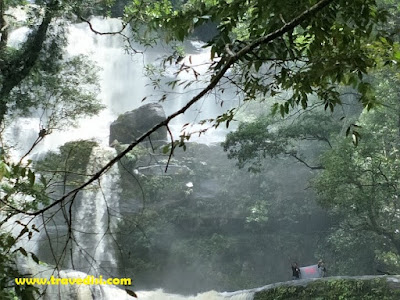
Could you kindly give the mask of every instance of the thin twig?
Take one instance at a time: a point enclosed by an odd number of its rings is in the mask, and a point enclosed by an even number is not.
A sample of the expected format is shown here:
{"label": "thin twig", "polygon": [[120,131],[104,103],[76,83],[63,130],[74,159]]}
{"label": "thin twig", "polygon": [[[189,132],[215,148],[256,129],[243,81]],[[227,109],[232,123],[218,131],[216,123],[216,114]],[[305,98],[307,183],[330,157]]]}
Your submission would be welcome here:
{"label": "thin twig", "polygon": [[89,25],[90,30],[94,33],[100,35],[116,35],[120,34],[125,30],[128,25],[133,19],[135,16],[134,14],[126,23],[122,25],[122,27],[119,31],[107,32],[102,32],[98,31],[95,29],[94,28],[90,21],[86,19],[81,16],[79,16],[80,20],[81,20]]}
{"label": "thin twig", "polygon": [[166,127],[170,136],[171,140],[171,149],[168,159],[165,169],[165,173],[167,173],[168,167],[174,151],[174,141],[172,133],[168,125],[166,125]]}

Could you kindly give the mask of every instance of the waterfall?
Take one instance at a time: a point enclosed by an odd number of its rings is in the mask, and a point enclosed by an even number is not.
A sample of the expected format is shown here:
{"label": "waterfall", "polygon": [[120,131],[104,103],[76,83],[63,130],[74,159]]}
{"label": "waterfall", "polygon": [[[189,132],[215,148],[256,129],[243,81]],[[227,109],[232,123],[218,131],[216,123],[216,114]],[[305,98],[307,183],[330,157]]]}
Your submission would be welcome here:
{"label": "waterfall", "polygon": [[[30,157],[55,149],[67,142],[82,139],[96,140],[100,146],[93,148],[86,173],[93,174],[106,164],[116,154],[114,149],[108,148],[109,125],[122,113],[143,105],[142,98],[154,93],[150,80],[143,75],[145,64],[152,62],[165,50],[157,46],[148,54],[140,54],[133,56],[124,52],[122,36],[101,36],[94,34],[86,23],[69,25],[67,55],[86,55],[100,68],[99,83],[101,90],[99,99],[106,108],[97,116],[79,121],[76,128],[67,128],[63,131],[53,133],[45,138],[35,149]],[[62,270],[56,275],[62,278],[83,277],[89,274],[115,277],[119,275],[116,249],[112,233],[116,230],[119,213],[119,184],[120,176],[116,164],[96,182],[90,185],[84,192],[81,198],[75,200],[72,224],[74,235],[71,257],[68,268],[75,270]],[[235,104],[235,92],[227,90],[223,94],[218,92],[210,94],[170,124],[176,140],[183,124],[209,118],[214,118]],[[123,290],[107,286],[48,286],[44,299],[104,299],[108,300],[119,299],[132,299]],[[18,143],[14,156],[18,158],[25,154],[37,137],[40,129],[40,112],[31,116],[15,120],[6,130],[6,140],[13,144]],[[139,299],[156,300],[251,300],[254,294],[246,292],[231,294],[212,291],[192,296],[186,296],[165,293],[161,290],[138,292]],[[207,80],[207,76],[186,90],[181,86],[173,91],[167,88],[162,88],[173,95],[161,104],[168,115],[180,108],[204,87]],[[206,64],[210,58],[209,49],[204,49],[201,42],[185,42],[188,49],[185,63],[201,66],[197,70],[202,73],[206,71]],[[96,31],[111,32],[120,31],[121,21],[114,19],[95,18],[90,19]],[[52,268],[31,263],[24,268],[34,275],[39,274],[41,278],[52,275]],[[26,36],[30,29],[20,27],[9,35],[10,44],[17,47]],[[219,128],[221,135],[211,132],[197,141],[207,143],[221,140],[225,132]],[[167,71],[170,76],[167,80],[173,80],[178,67],[171,65]],[[178,76],[182,80],[194,80],[193,74],[183,72]],[[151,102],[159,100],[161,92],[145,101]],[[53,232],[59,233],[56,225]],[[196,126],[192,130],[200,130]],[[190,140],[196,140],[196,135]]]}
{"label": "waterfall", "polygon": [[[182,86],[178,86],[173,90],[166,86],[162,87],[160,91],[155,91],[149,78],[144,75],[145,66],[150,63],[154,63],[158,57],[165,54],[165,48],[157,46],[142,54],[131,55],[124,50],[124,39],[118,35],[95,35],[86,23],[78,23],[69,25],[68,45],[66,49],[68,56],[85,55],[92,60],[99,69],[100,101],[106,107],[99,115],[79,121],[76,128],[67,128],[63,131],[55,131],[44,139],[35,149],[33,153],[37,154],[56,149],[68,141],[82,139],[94,139],[104,145],[108,145],[109,126],[120,114],[137,108],[146,103],[158,101],[164,92],[170,93],[166,101],[161,103],[167,115],[174,112],[185,104],[207,84],[208,76],[199,76],[199,80],[186,89]],[[227,88],[223,93],[216,91],[206,96],[170,124],[174,137],[178,138],[183,124],[195,122],[215,117],[237,104],[237,96],[233,90]],[[34,112],[32,116],[15,120],[8,128],[6,134],[7,140],[13,143],[20,141],[15,156],[22,156],[37,137],[40,128],[41,112]],[[188,40],[185,44],[187,55],[183,62],[187,65],[196,65],[195,69],[200,73],[205,73],[210,62],[210,49],[204,49],[202,43]],[[91,22],[96,30],[102,32],[115,32],[121,29],[121,22],[116,19],[92,17]],[[227,132],[221,127],[217,130],[213,130],[200,138],[194,134],[192,139],[202,143],[220,142]],[[10,33],[9,44],[16,47],[24,40],[29,30],[24,27]],[[173,80],[180,66],[170,65],[166,71],[167,77],[163,82]],[[188,81],[196,79],[193,72],[181,72],[178,77],[181,81]],[[203,127],[196,123],[192,130],[198,130]],[[136,49],[143,50],[139,45],[132,43]],[[146,102],[141,101],[147,96]]]}
{"label": "waterfall", "polygon": [[[76,243],[72,246],[74,255],[71,263],[71,267],[90,274],[97,275],[108,273],[115,276],[118,267],[116,258],[115,243],[113,235],[117,227],[117,223],[119,215],[119,196],[120,192],[119,185],[120,178],[118,166],[114,165],[97,181],[93,183],[85,190],[81,199],[75,206],[75,216],[72,226],[74,230]],[[87,174],[94,174],[112,158],[117,154],[114,148],[98,147],[94,147],[91,153],[87,169]]]}

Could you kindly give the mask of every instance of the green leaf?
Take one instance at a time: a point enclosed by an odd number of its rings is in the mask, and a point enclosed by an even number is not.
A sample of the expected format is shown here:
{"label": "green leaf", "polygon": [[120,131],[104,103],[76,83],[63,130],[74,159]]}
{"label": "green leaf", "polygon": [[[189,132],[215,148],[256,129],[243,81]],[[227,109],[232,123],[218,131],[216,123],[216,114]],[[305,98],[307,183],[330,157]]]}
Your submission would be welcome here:
{"label": "green leaf", "polygon": [[135,292],[132,291],[128,289],[125,289],[125,290],[128,294],[129,295],[133,297],[138,298]]}
{"label": "green leaf", "polygon": [[276,114],[279,108],[279,103],[274,103],[271,110],[271,114],[274,115]]}
{"label": "green leaf", "polygon": [[215,57],[216,51],[216,49],[214,46],[212,47],[211,48],[210,54],[210,58],[212,61]]}
{"label": "green leaf", "polygon": [[20,253],[26,257],[27,257],[27,251],[23,248],[21,247],[16,250],[17,251],[22,252]]}
{"label": "green leaf", "polygon": [[167,154],[170,150],[171,148],[169,144],[167,145],[165,145],[162,149],[163,154]]}
{"label": "green leaf", "polygon": [[28,178],[31,186],[33,186],[35,182],[35,176],[34,172],[32,172],[29,168],[28,173]]}
{"label": "green leaf", "polygon": [[285,109],[284,105],[280,105],[280,113],[283,118],[285,115]]}
{"label": "green leaf", "polygon": [[27,227],[26,227],[22,229],[17,238],[19,238],[23,236],[23,235],[29,231]]}
{"label": "green leaf", "polygon": [[7,248],[9,248],[14,245],[15,241],[15,240],[12,236],[8,235],[10,236],[7,236],[6,244]]}
{"label": "green leaf", "polygon": [[32,252],[30,252],[32,258],[38,265],[40,262],[40,261],[36,255]]}
{"label": "green leaf", "polygon": [[47,182],[45,176],[41,175],[39,178],[39,179],[43,186],[47,186]]}

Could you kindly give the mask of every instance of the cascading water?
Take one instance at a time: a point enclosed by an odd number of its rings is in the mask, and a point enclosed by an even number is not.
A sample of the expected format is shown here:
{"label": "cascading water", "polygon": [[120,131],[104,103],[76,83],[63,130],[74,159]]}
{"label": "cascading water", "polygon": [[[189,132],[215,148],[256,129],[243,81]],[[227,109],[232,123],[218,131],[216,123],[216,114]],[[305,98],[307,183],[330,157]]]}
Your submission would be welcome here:
{"label": "cascading water", "polygon": [[[72,225],[75,233],[75,242],[73,248],[74,258],[71,262],[71,267],[84,272],[95,275],[100,275],[106,272],[114,276],[117,272],[117,264],[113,234],[115,232],[119,215],[119,184],[120,178],[118,166],[114,164],[100,179],[85,190],[81,199],[75,207],[75,219]],[[87,174],[94,174],[112,158],[117,154],[114,148],[94,147],[90,157],[87,170]]]}
{"label": "cascading water", "polygon": [[[79,55],[87,55],[99,68],[99,80],[101,91],[98,97],[105,108],[98,116],[79,121],[77,128],[67,128],[63,131],[57,131],[46,137],[35,149],[32,153],[38,153],[56,149],[68,141],[82,139],[95,139],[104,145],[108,145],[109,126],[120,114],[137,108],[145,103],[158,101],[164,92],[170,94],[162,104],[167,116],[183,106],[207,84],[208,76],[199,77],[199,81],[194,83],[187,89],[182,85],[173,90],[165,86],[159,91],[154,90],[150,80],[144,74],[145,65],[155,62],[156,58],[164,54],[165,48],[155,46],[149,53],[132,55],[124,52],[124,42],[122,37],[118,35],[95,35],[86,23],[70,24],[68,40],[67,54],[72,56]],[[221,93],[213,93],[206,96],[199,102],[192,106],[184,115],[180,115],[169,124],[175,139],[179,136],[183,124],[197,122],[204,119],[214,118],[236,104],[236,96],[233,90],[228,89]],[[7,133],[9,140],[26,142],[22,145],[18,145],[19,149],[15,155],[20,156],[26,152],[36,138],[40,128],[40,112],[28,118],[20,118],[11,125]],[[202,49],[203,44],[199,42],[186,42],[188,54],[184,61],[186,65],[193,65],[199,74],[204,74],[210,62],[210,56],[209,49]],[[121,28],[121,22],[116,19],[106,19],[94,17],[90,20],[94,28],[100,32],[118,32]],[[204,143],[218,142],[222,140],[226,132],[220,128],[208,133],[199,140],[195,134],[192,139]],[[24,40],[28,31],[24,27],[10,33],[10,44],[16,46]],[[194,72],[181,72],[177,78],[183,82],[195,81]],[[173,65],[166,70],[167,77],[164,81],[175,80],[175,75],[179,68]],[[204,127],[194,124],[193,131]],[[140,45],[132,45],[140,50]],[[144,97],[148,97],[146,101],[142,102]]]}
{"label": "cascading water", "polygon": [[[93,149],[88,166],[88,173],[93,174],[116,154],[113,149],[107,148],[110,123],[120,114],[138,107],[143,104],[140,100],[154,92],[149,80],[142,75],[145,64],[153,61],[163,51],[156,47],[150,54],[133,56],[124,53],[122,37],[118,36],[96,36],[85,23],[70,25],[67,51],[69,55],[88,55],[101,69],[99,76],[101,89],[100,100],[107,107],[98,116],[80,121],[76,128],[69,128],[62,132],[56,132],[46,137],[42,143],[37,146],[32,154],[53,150],[69,141],[83,139],[94,139],[101,145]],[[58,275],[62,277],[82,277],[87,275],[81,272],[96,275],[116,275],[118,266],[112,233],[116,229],[119,211],[118,185],[119,179],[118,167],[114,166],[96,183],[91,185],[74,205],[75,211],[72,226],[74,230],[74,241],[69,267],[79,271],[61,271]],[[233,91],[227,90],[223,95],[216,93],[207,96],[187,112],[170,124],[175,138],[178,137],[182,125],[188,122],[196,122],[208,118],[213,118],[232,106],[235,96]],[[49,300],[58,295],[61,299],[132,299],[124,291],[109,287],[83,287],[79,290],[75,287],[62,286],[60,287],[50,287],[46,294]],[[193,296],[186,296],[165,293],[161,290],[138,292],[139,299],[156,300],[218,300],[222,299],[241,300],[250,300],[254,297],[252,292],[225,293],[221,294],[213,291]],[[29,118],[22,118],[16,121],[7,133],[9,141],[24,141],[15,155],[22,156],[37,137],[40,126],[40,117],[34,115]],[[181,86],[174,90],[166,89],[172,95],[162,104],[168,116],[180,108],[205,85],[204,81],[192,84],[190,93]],[[210,57],[209,51],[203,48],[201,43],[194,42],[190,44],[191,49],[184,63],[200,66],[195,69],[200,73],[204,72]],[[92,18],[91,22],[96,30],[102,32],[115,32],[120,30],[121,26],[120,20]],[[27,29],[21,28],[10,35],[10,43],[17,45],[26,35]],[[209,134],[200,142],[212,142],[222,140],[215,133]],[[178,77],[182,80],[194,80],[194,74],[182,72]],[[167,70],[172,80],[177,69],[174,65]],[[35,273],[48,274],[38,266],[29,266],[30,270],[40,268]],[[155,101],[159,99],[158,95],[148,101]]]}

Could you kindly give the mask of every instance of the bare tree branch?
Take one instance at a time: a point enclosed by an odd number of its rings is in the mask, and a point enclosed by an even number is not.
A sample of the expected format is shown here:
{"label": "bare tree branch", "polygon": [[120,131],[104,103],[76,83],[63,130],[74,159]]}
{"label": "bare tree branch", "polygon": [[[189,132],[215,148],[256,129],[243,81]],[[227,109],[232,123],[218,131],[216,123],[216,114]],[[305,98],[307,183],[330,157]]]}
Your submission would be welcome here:
{"label": "bare tree branch", "polygon": [[122,27],[119,31],[107,32],[102,32],[98,31],[95,29],[94,28],[90,21],[86,19],[81,16],[79,16],[80,20],[81,20],[89,25],[90,30],[94,33],[100,35],[113,35],[122,34],[122,33],[126,28],[130,22],[134,19],[135,15],[133,15],[126,23],[122,25]]}
{"label": "bare tree branch", "polygon": [[88,24],[91,31],[96,34],[101,35],[119,35],[123,37],[125,39],[129,46],[129,50],[130,49],[136,54],[143,54],[143,52],[138,50],[134,49],[131,43],[131,39],[126,35],[123,32],[132,20],[134,19],[135,15],[134,15],[126,22],[122,24],[122,28],[118,31],[106,32],[101,32],[95,29],[90,21],[80,16],[79,17],[82,21]]}
{"label": "bare tree branch", "polygon": [[311,166],[305,161],[299,157],[295,154],[293,153],[289,153],[290,156],[296,159],[296,160],[300,162],[310,169],[315,170],[320,170],[325,168],[321,166]]}
{"label": "bare tree branch", "polygon": [[165,169],[165,173],[167,173],[168,167],[174,151],[174,141],[172,133],[169,127],[170,126],[166,126],[171,139],[171,148],[167,163]]}

